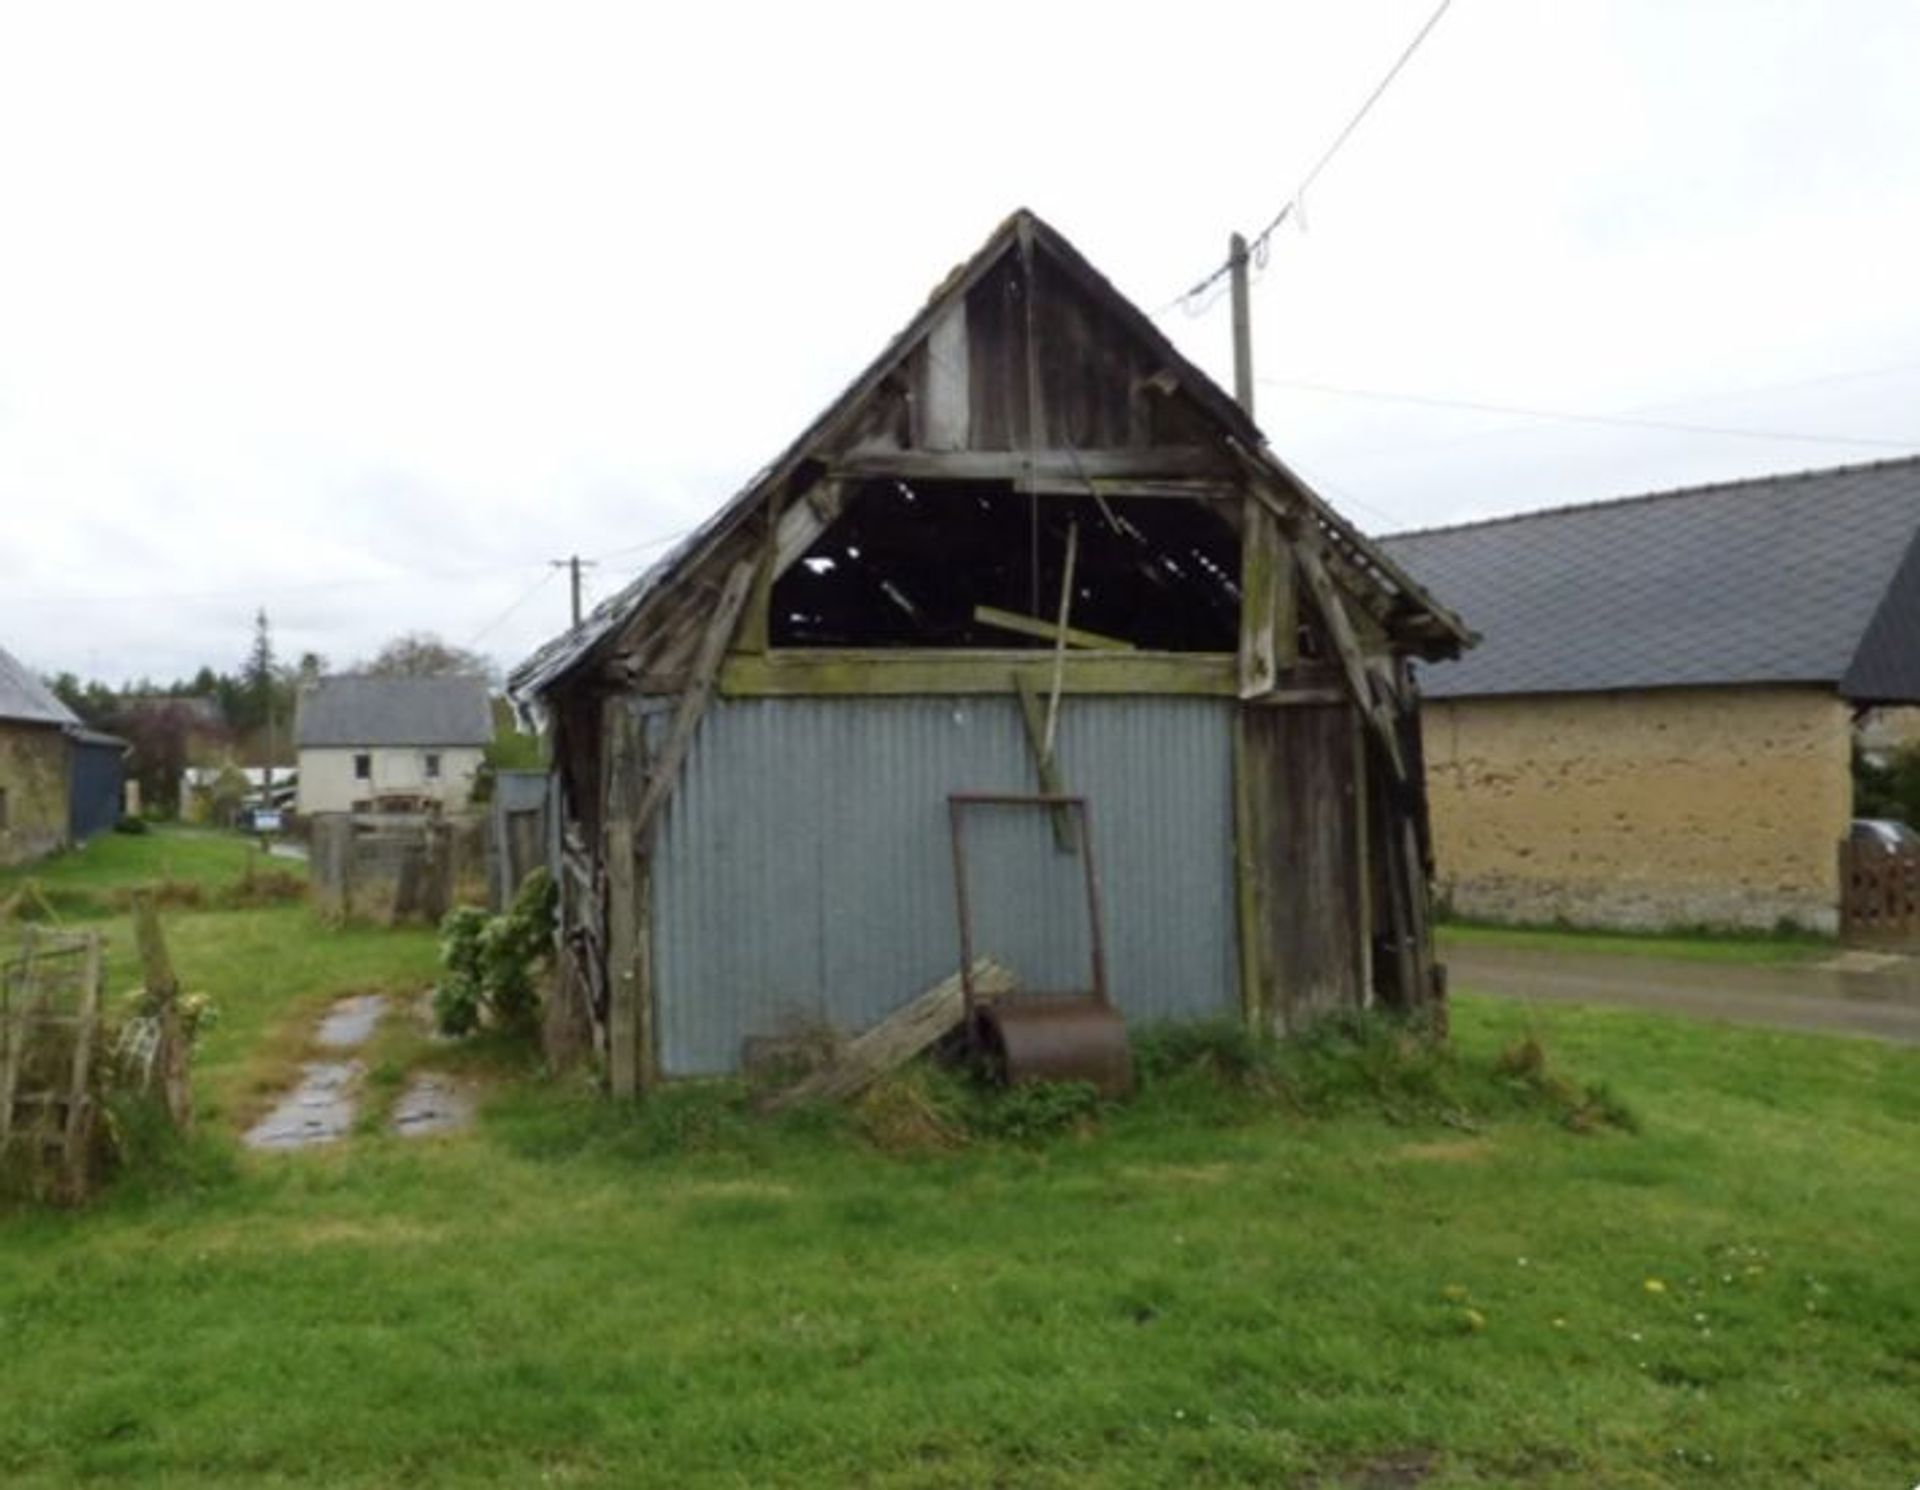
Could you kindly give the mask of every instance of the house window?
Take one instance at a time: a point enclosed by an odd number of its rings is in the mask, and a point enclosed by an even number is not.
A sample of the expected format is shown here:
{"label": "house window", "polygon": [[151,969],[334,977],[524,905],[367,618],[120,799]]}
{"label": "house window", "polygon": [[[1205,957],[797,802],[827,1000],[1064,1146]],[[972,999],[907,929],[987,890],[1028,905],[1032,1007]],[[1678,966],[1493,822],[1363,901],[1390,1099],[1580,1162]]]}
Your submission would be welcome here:
{"label": "house window", "polygon": [[436,752],[426,752],[424,756],[424,775],[427,780],[438,780],[441,775],[441,755]]}
{"label": "house window", "polygon": [[353,759],[354,776],[357,781],[371,781],[371,755],[367,753],[356,753]]}

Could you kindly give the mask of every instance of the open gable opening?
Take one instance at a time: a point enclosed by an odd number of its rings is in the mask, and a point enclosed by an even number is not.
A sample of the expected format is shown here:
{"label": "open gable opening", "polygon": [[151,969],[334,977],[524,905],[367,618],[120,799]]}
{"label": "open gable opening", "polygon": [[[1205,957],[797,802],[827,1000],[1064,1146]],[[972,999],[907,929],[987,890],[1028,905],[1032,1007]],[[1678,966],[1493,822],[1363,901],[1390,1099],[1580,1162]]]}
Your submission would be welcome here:
{"label": "open gable opening", "polygon": [[1026,494],[1005,482],[874,480],[856,488],[842,516],[773,587],[768,639],[774,647],[1046,648],[1057,621],[1070,535],[1074,535],[1073,591],[1068,622],[1076,646],[1097,648],[1105,641],[1150,651],[1232,653],[1238,642],[1240,539],[1225,515],[1204,498]]}

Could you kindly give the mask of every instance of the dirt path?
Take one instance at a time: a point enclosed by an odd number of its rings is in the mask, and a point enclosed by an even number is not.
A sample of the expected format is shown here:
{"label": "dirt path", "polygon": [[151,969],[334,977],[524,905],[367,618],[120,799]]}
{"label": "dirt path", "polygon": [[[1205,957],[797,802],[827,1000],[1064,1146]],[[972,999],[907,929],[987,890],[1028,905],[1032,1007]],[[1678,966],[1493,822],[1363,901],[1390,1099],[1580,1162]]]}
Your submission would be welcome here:
{"label": "dirt path", "polygon": [[1635,955],[1454,946],[1445,954],[1452,986],[1458,991],[1545,1002],[1605,1004],[1674,1013],[1691,1017],[1809,1031],[1857,1035],[1904,1043],[1920,1043],[1920,958],[1845,953],[1823,962],[1760,966],[1671,960]]}
{"label": "dirt path", "polygon": [[[357,1113],[365,1069],[363,1061],[345,1054],[369,1043],[387,1012],[387,1000],[376,994],[338,1000],[316,1026],[313,1045],[335,1058],[306,1062],[299,1081],[264,1118],[243,1136],[248,1147],[265,1150],[303,1149],[334,1143],[350,1135]],[[433,1072],[415,1072],[395,1105],[389,1124],[394,1132],[411,1137],[457,1132],[471,1126],[475,1112],[473,1092],[455,1078]]]}

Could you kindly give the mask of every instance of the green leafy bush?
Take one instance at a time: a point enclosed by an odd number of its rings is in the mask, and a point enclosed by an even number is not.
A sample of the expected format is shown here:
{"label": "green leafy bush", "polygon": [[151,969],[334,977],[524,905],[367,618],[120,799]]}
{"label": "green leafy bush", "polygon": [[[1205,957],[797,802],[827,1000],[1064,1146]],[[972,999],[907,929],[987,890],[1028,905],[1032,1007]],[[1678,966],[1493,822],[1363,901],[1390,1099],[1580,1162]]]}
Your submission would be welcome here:
{"label": "green leafy bush", "polygon": [[539,1011],[538,979],[551,953],[557,892],[549,872],[539,868],[529,875],[507,912],[492,917],[474,907],[457,907],[442,921],[440,959],[443,973],[433,999],[436,1025],[443,1034],[460,1037],[476,1030],[485,1018],[511,1035],[530,1036],[537,1030]]}

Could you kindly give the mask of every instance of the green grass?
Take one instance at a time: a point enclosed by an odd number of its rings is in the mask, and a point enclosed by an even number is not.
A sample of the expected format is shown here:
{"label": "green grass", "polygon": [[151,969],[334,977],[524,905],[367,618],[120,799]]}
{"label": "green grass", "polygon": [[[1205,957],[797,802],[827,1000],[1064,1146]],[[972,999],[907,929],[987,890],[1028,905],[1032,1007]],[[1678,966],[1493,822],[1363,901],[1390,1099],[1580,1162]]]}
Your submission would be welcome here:
{"label": "green grass", "polygon": [[164,886],[162,898],[209,901],[233,890],[250,868],[306,879],[305,863],[277,858],[266,860],[253,839],[226,832],[169,826],[138,834],[108,833],[38,863],[0,870],[0,906],[31,884],[62,920],[95,920],[121,912],[128,890],[145,885]]}
{"label": "green grass", "polygon": [[1437,927],[1437,941],[1442,952],[1451,947],[1478,947],[1586,954],[1612,954],[1751,965],[1789,964],[1834,955],[1838,948],[1835,940],[1804,932],[1756,933],[1713,932],[1702,930],[1649,933],[1555,927],[1512,926],[1451,920]]}
{"label": "green grass", "polygon": [[[46,1485],[1345,1485],[1392,1464],[1423,1466],[1426,1486],[1910,1485],[1920,1462],[1920,1052],[1876,1044],[1700,1026],[1643,1015],[1459,1000],[1456,1061],[1426,1062],[1376,1038],[1321,1043],[1221,1086],[1161,1046],[1157,1081],[1133,1107],[1072,1118],[1055,1137],[920,1134],[879,1151],[861,1133],[914,1136],[914,1112],[955,1112],[947,1084],[917,1077],[858,1111],[755,1118],[728,1086],[682,1088],[642,1109],[615,1109],[575,1082],[506,1081],[513,1062],[496,1050],[469,1055],[499,1080],[476,1135],[415,1144],[369,1132],[336,1151],[236,1157],[230,1139],[255,1079],[297,1046],[331,994],[423,982],[433,953],[425,933],[327,932],[293,909],[180,917],[170,923],[185,977],[230,1004],[199,1072],[210,1134],[173,1176],[120,1188],[87,1215],[30,1214],[0,1223],[0,1483]],[[1500,1057],[1533,1038],[1566,1075],[1606,1078],[1639,1119],[1640,1132],[1570,1132]],[[380,1061],[404,1064],[420,1052],[389,1036]]]}

